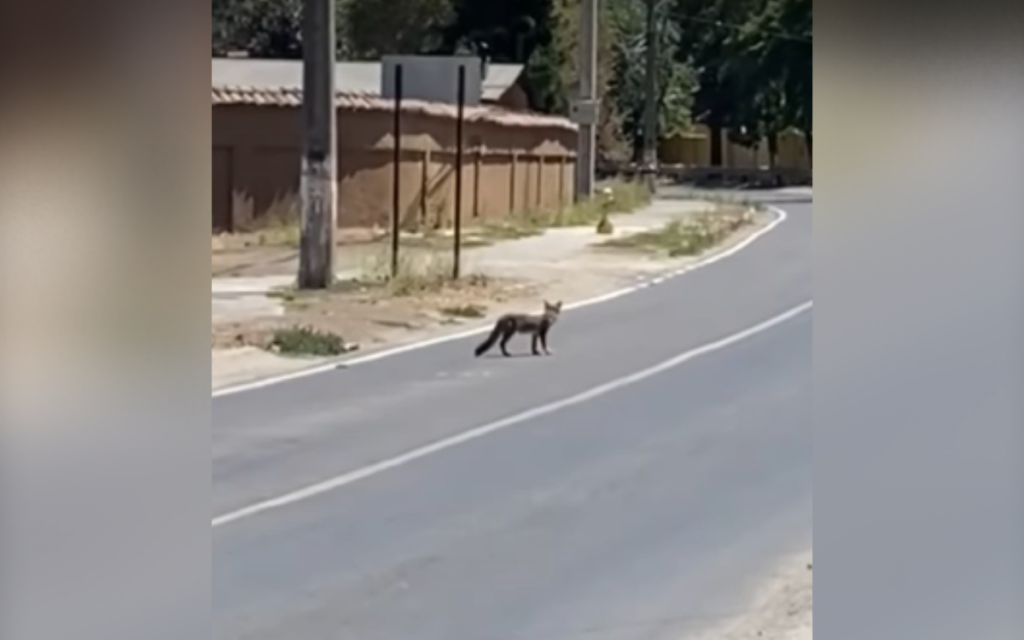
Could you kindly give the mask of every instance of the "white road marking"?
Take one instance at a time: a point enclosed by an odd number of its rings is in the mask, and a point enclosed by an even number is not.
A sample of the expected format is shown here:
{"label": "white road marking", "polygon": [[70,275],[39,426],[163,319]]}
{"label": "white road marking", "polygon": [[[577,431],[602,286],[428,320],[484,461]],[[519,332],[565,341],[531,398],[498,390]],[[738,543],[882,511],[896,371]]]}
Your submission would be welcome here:
{"label": "white road marking", "polygon": [[[416,350],[481,334],[491,329],[491,323],[463,331],[383,350],[362,356],[339,360],[301,370],[218,389],[212,392],[212,398],[225,396],[266,387],[285,382],[375,361]],[[786,212],[776,207],[767,206],[776,216],[772,222],[727,250],[712,255],[707,258],[653,279],[592,298],[565,304],[564,310],[575,309],[605,302],[639,291],[712,264],[737,254],[761,237],[773,230],[787,219]]]}
{"label": "white road marking", "polygon": [[813,299],[749,328],[678,355],[651,367],[611,381],[572,396],[546,404],[470,430],[394,457],[338,476],[279,497],[255,504],[213,519],[212,528],[222,527],[263,513],[307,500],[334,491],[384,472],[522,423],[593,399],[644,380],[704,355],[723,349],[771,329],[812,309]]}

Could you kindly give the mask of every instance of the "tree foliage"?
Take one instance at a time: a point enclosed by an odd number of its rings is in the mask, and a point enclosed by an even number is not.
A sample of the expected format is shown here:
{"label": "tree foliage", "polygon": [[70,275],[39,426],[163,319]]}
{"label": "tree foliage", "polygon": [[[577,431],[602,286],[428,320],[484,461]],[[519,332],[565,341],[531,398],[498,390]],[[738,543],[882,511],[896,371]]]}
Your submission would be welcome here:
{"label": "tree foliage", "polygon": [[301,21],[303,0],[213,0],[213,55],[224,55],[237,51],[246,51],[251,57],[288,59],[301,57]]}
{"label": "tree foliage", "polygon": [[812,70],[812,0],[675,0],[674,16],[683,33],[682,42],[677,51],[677,61],[693,63],[699,79],[694,99],[694,116],[717,133],[712,136],[712,161],[720,161],[719,130],[729,128],[738,142],[754,146],[765,136],[773,146],[778,133],[792,127],[799,129],[810,139],[811,130]]}
{"label": "tree foliage", "polygon": [[[812,0],[657,0],[657,24],[659,133],[668,136],[699,121],[715,131],[730,128],[738,142],[753,145],[766,138],[771,146],[779,133],[793,127],[805,133],[809,150],[812,130]],[[375,59],[384,54],[478,52],[496,61],[525,64],[523,84],[534,110],[565,114],[577,90],[579,0],[338,0],[338,50],[340,59]],[[606,151],[618,146],[635,149],[642,130],[646,38],[644,0],[601,0],[597,89],[602,102],[599,144]],[[213,55],[245,49],[251,57],[298,58],[302,55],[301,16],[303,0],[213,0]],[[712,155],[721,158],[713,135]]]}
{"label": "tree foliage", "polygon": [[[612,27],[614,53],[611,88],[617,109],[622,115],[622,133],[632,146],[635,157],[640,152],[644,132],[643,120],[646,97],[646,74],[636,71],[645,69],[648,46],[646,3],[635,0],[612,0],[609,4],[608,18]],[[694,93],[697,87],[697,77],[692,65],[678,60],[681,35],[678,23],[671,19],[671,4],[666,0],[658,0],[655,6],[657,28],[654,41],[659,62],[655,76],[655,89],[658,107],[657,130],[660,136],[669,136],[686,129],[692,124],[691,115]]]}
{"label": "tree foliage", "polygon": [[454,17],[452,0],[338,0],[341,11],[339,23],[340,40],[347,56],[359,59],[376,59],[385,54],[410,54],[431,53],[440,49],[444,41],[443,31],[452,21]]}

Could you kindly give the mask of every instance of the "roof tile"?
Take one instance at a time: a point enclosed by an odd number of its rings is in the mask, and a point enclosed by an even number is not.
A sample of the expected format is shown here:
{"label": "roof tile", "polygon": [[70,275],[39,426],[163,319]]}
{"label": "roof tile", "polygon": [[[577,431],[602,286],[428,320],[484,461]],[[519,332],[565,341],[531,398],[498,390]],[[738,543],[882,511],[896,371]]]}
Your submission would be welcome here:
{"label": "roof tile", "polygon": [[[239,86],[220,86],[212,88],[212,105],[243,105],[285,107],[297,107],[302,105],[302,90],[290,88],[263,88]],[[557,128],[576,132],[578,127],[567,118],[534,113],[513,111],[490,105],[484,106],[466,106],[463,111],[467,122],[488,122],[504,126]],[[337,94],[336,101],[339,107],[352,110],[379,111],[394,111],[394,101],[380,98],[372,94],[346,92]],[[403,110],[436,117],[454,118],[458,115],[456,105],[407,99],[402,102]]]}

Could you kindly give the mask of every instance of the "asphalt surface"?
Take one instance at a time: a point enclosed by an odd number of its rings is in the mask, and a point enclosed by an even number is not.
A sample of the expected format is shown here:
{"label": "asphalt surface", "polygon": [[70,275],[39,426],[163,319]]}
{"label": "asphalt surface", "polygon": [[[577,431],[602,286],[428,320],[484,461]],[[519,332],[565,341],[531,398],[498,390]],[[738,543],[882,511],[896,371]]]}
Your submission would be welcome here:
{"label": "asphalt surface", "polygon": [[[753,580],[779,556],[810,542],[812,491],[812,312],[807,312],[781,325],[633,384],[323,494],[213,528],[213,637],[222,640],[323,640],[329,638],[369,640],[548,640],[589,637],[605,640],[681,638],[740,610]],[[787,193],[788,221],[730,259],[605,304],[567,311],[548,339],[554,355],[547,358],[471,357],[476,338],[450,342],[346,369],[213,400],[211,519],[618,379],[762,322],[813,298],[811,205]],[[528,353],[528,340],[520,337],[513,348]]]}

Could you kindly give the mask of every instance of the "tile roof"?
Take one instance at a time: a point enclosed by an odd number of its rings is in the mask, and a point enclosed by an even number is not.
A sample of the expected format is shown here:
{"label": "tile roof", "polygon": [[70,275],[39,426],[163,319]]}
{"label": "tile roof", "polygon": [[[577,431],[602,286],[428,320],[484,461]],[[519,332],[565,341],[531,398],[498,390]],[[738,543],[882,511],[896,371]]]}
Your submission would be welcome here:
{"label": "tile roof", "polygon": [[[212,105],[245,105],[279,107],[296,107],[302,104],[302,89],[286,87],[277,88],[246,86],[214,86],[212,90]],[[464,114],[467,122],[488,122],[500,125],[516,127],[536,127],[553,128],[576,131],[578,127],[565,117],[514,111],[494,106],[466,106]],[[340,91],[337,95],[337,105],[342,108],[353,110],[378,111],[393,111],[395,102],[380,98],[378,94],[347,92]],[[436,117],[455,118],[458,113],[455,105],[415,100],[403,100],[403,110]]]}

